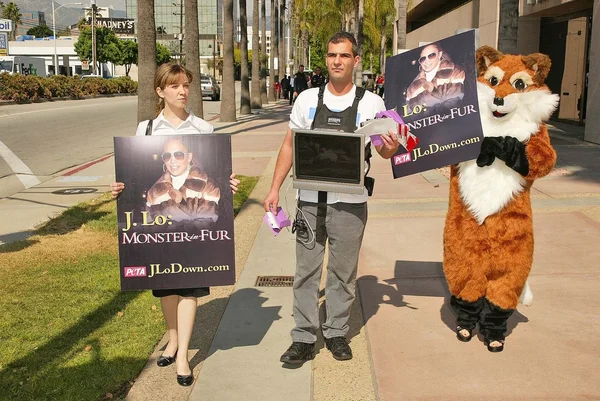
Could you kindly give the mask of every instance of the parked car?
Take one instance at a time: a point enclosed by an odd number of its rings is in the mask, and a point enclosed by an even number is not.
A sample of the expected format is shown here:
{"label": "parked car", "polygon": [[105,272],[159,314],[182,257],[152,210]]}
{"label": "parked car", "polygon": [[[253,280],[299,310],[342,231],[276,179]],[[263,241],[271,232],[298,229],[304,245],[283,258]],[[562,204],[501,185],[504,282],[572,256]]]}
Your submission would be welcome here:
{"label": "parked car", "polygon": [[102,75],[89,74],[87,75],[81,75],[80,78],[81,79],[99,78],[103,78]]}
{"label": "parked car", "polygon": [[202,73],[201,77],[202,97],[210,97],[214,101],[220,100],[221,89],[218,83],[215,78],[209,75],[203,74]]}

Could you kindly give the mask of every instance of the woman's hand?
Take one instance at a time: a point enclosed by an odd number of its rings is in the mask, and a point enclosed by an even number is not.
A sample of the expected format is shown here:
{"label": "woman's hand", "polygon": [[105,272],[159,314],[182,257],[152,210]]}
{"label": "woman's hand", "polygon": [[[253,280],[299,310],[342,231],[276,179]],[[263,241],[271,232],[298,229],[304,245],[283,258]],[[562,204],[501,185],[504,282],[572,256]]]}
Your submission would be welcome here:
{"label": "woman's hand", "polygon": [[114,182],[110,184],[111,193],[113,198],[117,198],[122,191],[123,191],[125,187],[124,183],[120,182]]}
{"label": "woman's hand", "polygon": [[230,177],[230,188],[231,186],[232,193],[234,196],[237,192],[239,183],[241,181],[235,178],[235,173],[232,173]]}

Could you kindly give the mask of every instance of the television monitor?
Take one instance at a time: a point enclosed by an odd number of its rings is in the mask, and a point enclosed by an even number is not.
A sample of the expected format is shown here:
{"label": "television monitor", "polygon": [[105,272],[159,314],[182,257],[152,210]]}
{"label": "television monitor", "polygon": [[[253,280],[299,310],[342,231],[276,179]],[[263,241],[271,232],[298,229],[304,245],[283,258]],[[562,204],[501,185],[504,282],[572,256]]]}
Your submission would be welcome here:
{"label": "television monitor", "polygon": [[364,134],[349,133],[337,131],[302,130],[292,130],[293,162],[293,188],[298,189],[354,194],[363,194],[365,190],[364,183],[365,139]]}

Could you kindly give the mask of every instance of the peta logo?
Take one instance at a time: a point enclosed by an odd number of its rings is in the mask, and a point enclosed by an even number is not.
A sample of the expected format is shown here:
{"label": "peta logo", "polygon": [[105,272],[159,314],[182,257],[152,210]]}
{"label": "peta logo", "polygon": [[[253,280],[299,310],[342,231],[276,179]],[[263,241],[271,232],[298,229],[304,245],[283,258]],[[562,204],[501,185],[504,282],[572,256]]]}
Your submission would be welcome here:
{"label": "peta logo", "polygon": [[412,161],[412,158],[410,153],[405,153],[395,156],[394,157],[394,165],[397,165]]}
{"label": "peta logo", "polygon": [[11,32],[12,30],[12,21],[10,20],[0,19],[0,32]]}
{"label": "peta logo", "polygon": [[124,276],[125,278],[134,277],[146,277],[146,266],[138,266],[136,267],[124,267]]}

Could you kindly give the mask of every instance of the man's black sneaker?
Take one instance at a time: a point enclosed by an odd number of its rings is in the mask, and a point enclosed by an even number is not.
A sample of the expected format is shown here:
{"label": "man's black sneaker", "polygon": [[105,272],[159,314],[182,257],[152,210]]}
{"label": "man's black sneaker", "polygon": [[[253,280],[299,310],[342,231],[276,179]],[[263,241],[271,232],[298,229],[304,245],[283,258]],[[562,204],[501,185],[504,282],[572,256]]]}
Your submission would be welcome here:
{"label": "man's black sneaker", "polygon": [[300,364],[314,357],[314,344],[312,343],[293,342],[291,346],[287,350],[281,357],[280,360],[282,363],[295,364]]}
{"label": "man's black sneaker", "polygon": [[352,359],[352,352],[350,347],[345,337],[334,337],[329,339],[325,338],[325,343],[328,350],[332,353],[333,357],[337,360],[348,360]]}

